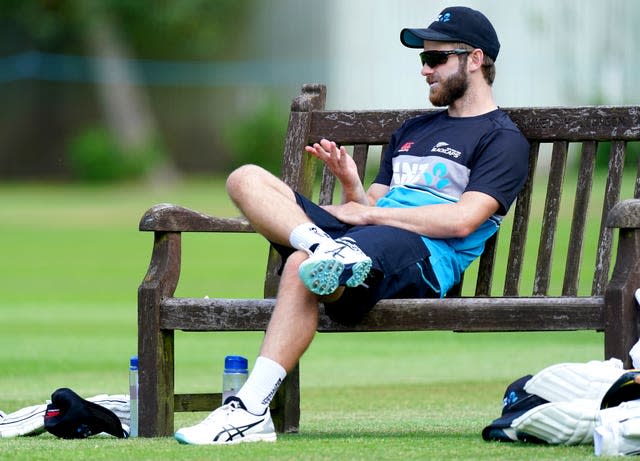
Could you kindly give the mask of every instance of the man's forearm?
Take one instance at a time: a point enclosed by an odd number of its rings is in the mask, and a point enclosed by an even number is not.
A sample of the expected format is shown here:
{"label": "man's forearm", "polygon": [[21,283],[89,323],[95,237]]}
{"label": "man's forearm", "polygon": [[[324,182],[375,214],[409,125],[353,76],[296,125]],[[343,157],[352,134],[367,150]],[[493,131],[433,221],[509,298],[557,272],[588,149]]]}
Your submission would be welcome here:
{"label": "man's forearm", "polygon": [[342,183],[342,203],[354,202],[359,203],[365,205],[370,205],[370,202],[362,184],[358,180],[358,183],[351,186],[346,186]]}
{"label": "man's forearm", "polygon": [[[341,205],[324,207],[332,214],[342,221],[354,225],[386,225],[400,228],[434,238],[463,238],[472,232],[498,210],[498,202],[493,198],[483,193],[475,192],[466,192],[458,202],[447,204],[437,204],[404,208],[392,208],[372,206],[353,201],[348,202]],[[369,193],[368,196],[370,200],[377,195]]]}

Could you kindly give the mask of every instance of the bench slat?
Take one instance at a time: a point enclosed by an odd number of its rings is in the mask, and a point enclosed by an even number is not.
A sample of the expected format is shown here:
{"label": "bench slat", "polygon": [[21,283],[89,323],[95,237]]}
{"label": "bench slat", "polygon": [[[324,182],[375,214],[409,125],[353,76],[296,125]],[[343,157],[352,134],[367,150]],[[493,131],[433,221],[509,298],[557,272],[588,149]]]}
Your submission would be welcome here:
{"label": "bench slat", "polygon": [[[551,107],[545,108],[504,108],[514,122],[529,140],[546,141],[577,141],[607,139],[626,140],[637,140],[640,135],[640,113],[635,106],[612,107],[608,106],[591,106],[570,108]],[[435,112],[434,110],[386,110],[384,111],[317,111],[312,114],[311,128],[307,142],[314,142],[329,135],[340,144],[350,144],[357,143],[378,145],[387,142],[394,130],[408,119],[420,115]]]}
{"label": "bench slat", "polygon": [[364,185],[364,179],[365,175],[369,149],[368,145],[364,144],[355,144],[353,152],[353,158],[358,168],[358,172],[360,179]]}
{"label": "bench slat", "polygon": [[211,411],[220,406],[222,398],[222,393],[194,393],[190,394],[174,394],[174,411],[179,412],[207,411]]}
{"label": "bench slat", "polygon": [[[336,177],[331,172],[327,165],[324,165],[322,169],[322,173],[319,197],[318,203],[322,205],[332,204],[336,185],[337,185]],[[369,146],[365,144],[357,144],[353,146],[352,157],[357,167],[359,176],[364,185],[364,179],[368,157]]]}
{"label": "bench slat", "polygon": [[578,291],[578,285],[583,247],[585,230],[586,225],[595,164],[597,144],[594,140],[583,143],[581,154],[573,216],[569,241],[562,294],[565,296],[575,296]]}
{"label": "bench slat", "polygon": [[640,159],[639,159],[637,167],[635,184],[634,189],[634,194],[633,198],[637,198],[636,199],[640,198]]}
{"label": "bench slat", "polygon": [[538,142],[532,142],[529,157],[529,168],[530,174],[517,199],[515,210],[509,250],[509,254],[506,265],[505,284],[503,296],[518,296],[520,291],[519,287],[527,236],[533,186],[540,146]]}
{"label": "bench slat", "polygon": [[333,203],[333,196],[335,189],[336,182],[336,178],[331,172],[326,164],[322,169],[322,175],[321,180],[320,193],[318,203],[321,205],[327,205]]}
{"label": "bench slat", "polygon": [[[219,406],[222,400],[222,393],[196,393],[174,394],[174,411],[179,412],[211,411]],[[272,401],[270,405],[273,412],[275,405],[275,401]]]}
{"label": "bench slat", "polygon": [[621,189],[626,148],[626,143],[621,141],[613,141],[611,145],[610,153],[609,170],[604,197],[602,216],[600,223],[600,232],[598,248],[595,265],[595,273],[592,290],[592,295],[603,295],[609,275],[609,272],[613,241],[613,230],[605,225],[607,216],[610,211],[620,199],[620,193]]}
{"label": "bench slat", "polygon": [[[337,324],[321,313],[318,332],[451,330],[456,331],[533,331],[544,330],[561,331],[583,329],[600,330],[604,328],[603,307],[604,297],[585,297],[569,298],[534,297],[530,298],[459,298],[437,299],[400,299],[380,301],[361,324],[350,326]],[[160,320],[160,328],[174,330],[197,331],[262,331],[266,328],[275,303],[275,299],[226,299],[173,298],[162,301]]]}
{"label": "bench slat", "polygon": [[533,296],[543,296],[548,294],[554,246],[559,212],[561,201],[561,195],[566,167],[568,144],[565,142],[554,142],[553,147],[549,175],[549,179],[544,210],[543,219],[533,291]]}
{"label": "bench slat", "polygon": [[494,265],[496,257],[497,243],[499,236],[499,229],[495,234],[486,241],[484,250],[479,260],[478,273],[476,283],[475,296],[490,296],[493,283]]}

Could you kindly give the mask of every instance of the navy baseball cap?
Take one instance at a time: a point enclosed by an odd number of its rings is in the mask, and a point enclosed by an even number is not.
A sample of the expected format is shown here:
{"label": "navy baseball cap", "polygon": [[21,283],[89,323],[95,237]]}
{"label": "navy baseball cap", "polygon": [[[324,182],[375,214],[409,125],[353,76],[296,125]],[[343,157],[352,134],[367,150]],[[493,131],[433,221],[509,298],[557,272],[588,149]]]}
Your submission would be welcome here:
{"label": "navy baseball cap", "polygon": [[427,29],[415,28],[406,28],[401,31],[400,38],[403,45],[410,48],[423,48],[425,40],[445,42],[463,42],[475,48],[482,49],[484,53],[495,61],[499,53],[500,45],[495,29],[485,15],[478,11],[467,7],[457,6],[446,8],[441,12],[436,21],[432,22]]}
{"label": "navy baseball cap", "polygon": [[535,443],[540,443],[541,441],[535,437],[509,430],[513,421],[531,409],[543,404],[548,403],[548,401],[534,394],[527,393],[524,389],[525,384],[532,378],[532,375],[526,375],[516,380],[509,385],[506,390],[503,399],[503,409],[500,417],[496,419],[489,425],[483,429],[482,436],[485,441],[491,441],[489,440],[512,442],[518,440]]}

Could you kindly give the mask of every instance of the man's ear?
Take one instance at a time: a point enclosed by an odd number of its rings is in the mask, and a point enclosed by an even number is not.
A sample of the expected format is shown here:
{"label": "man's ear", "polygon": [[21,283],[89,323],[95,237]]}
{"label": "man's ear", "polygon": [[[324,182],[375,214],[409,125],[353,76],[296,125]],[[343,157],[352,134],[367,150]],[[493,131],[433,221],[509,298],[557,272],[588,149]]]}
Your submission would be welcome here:
{"label": "man's ear", "polygon": [[480,69],[484,60],[484,54],[481,49],[476,48],[473,51],[469,53],[467,62],[468,60],[469,71],[474,71]]}

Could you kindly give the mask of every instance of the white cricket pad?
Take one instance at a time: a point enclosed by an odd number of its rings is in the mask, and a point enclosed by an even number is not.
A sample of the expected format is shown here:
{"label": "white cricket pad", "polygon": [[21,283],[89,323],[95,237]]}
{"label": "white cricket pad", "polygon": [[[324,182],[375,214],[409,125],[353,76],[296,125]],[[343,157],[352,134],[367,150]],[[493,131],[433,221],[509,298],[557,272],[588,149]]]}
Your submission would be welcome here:
{"label": "white cricket pad", "polygon": [[605,361],[592,361],[585,363],[562,363],[550,366],[540,371],[529,380],[524,387],[526,392],[537,395],[551,402],[558,402],[571,401],[577,399],[588,399],[600,401],[609,388],[625,371],[620,360],[616,359],[612,359]]}
{"label": "white cricket pad", "polygon": [[635,401],[623,402],[618,406],[600,410],[596,420],[596,424],[594,430],[594,451],[597,456],[608,456],[640,454],[640,401],[636,400]]}
{"label": "white cricket pad", "polygon": [[598,401],[580,399],[569,402],[552,402],[535,407],[513,421],[511,426],[519,433],[523,433],[534,436],[545,441],[550,444],[558,444],[573,445],[591,443],[593,438],[593,431],[598,411]]}

